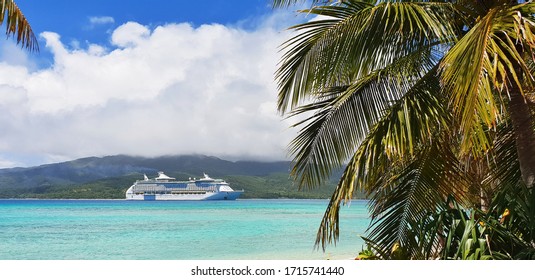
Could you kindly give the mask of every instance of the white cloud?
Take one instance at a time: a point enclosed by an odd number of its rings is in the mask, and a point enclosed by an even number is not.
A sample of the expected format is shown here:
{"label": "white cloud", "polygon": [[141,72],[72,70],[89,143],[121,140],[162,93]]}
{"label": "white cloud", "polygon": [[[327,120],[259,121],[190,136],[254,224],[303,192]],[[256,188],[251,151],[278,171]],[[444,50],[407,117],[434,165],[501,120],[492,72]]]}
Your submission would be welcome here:
{"label": "white cloud", "polygon": [[9,160],[4,160],[0,159],[0,168],[9,168],[16,167],[20,165],[20,163],[11,161]]}
{"label": "white cloud", "polygon": [[[54,64],[48,68],[34,71],[23,65],[0,64],[0,107],[2,114],[0,125],[3,135],[0,139],[0,155],[9,153],[13,158],[13,151],[53,159],[72,159],[83,156],[125,154],[149,156],[199,153],[231,158],[283,159],[286,154],[286,145],[293,136],[276,111],[276,87],[273,76],[279,59],[278,47],[287,35],[267,26],[251,31],[214,24],[195,27],[185,23],[160,26],[153,29],[134,22],[128,22],[116,28],[111,35],[112,50],[92,43],[87,49],[70,49],[61,39],[59,34],[47,32],[41,34],[54,57]],[[10,159],[0,157],[0,161],[11,164]]]}
{"label": "white cloud", "polygon": [[92,16],[94,17],[89,17],[89,20],[90,24],[94,26],[95,25],[112,24],[115,22],[114,18],[109,16]]}
{"label": "white cloud", "polygon": [[35,63],[32,62],[29,56],[27,51],[21,48],[21,46],[16,45],[13,40],[4,40],[0,45],[0,64],[6,64],[19,66],[23,66],[29,69],[35,69],[36,67]]}
{"label": "white cloud", "polygon": [[141,43],[147,40],[150,34],[150,30],[146,27],[138,23],[134,22],[129,22],[120,26],[114,31],[112,35],[111,40],[113,44],[119,47],[130,47],[130,46],[134,47]]}

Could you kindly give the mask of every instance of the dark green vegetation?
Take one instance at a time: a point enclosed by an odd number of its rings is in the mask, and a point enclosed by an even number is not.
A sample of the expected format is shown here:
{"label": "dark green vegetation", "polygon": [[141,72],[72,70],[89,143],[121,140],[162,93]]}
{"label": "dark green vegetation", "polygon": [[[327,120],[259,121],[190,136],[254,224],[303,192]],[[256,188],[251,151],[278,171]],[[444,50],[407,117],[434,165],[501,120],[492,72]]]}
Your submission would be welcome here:
{"label": "dark green vegetation", "polygon": [[41,198],[84,199],[123,199],[125,191],[136,180],[142,179],[144,174],[150,177],[156,177],[158,171],[163,171],[168,175],[183,180],[193,177],[201,177],[204,172],[212,177],[225,179],[235,189],[244,189],[245,191],[241,198],[328,198],[334,189],[335,181],[327,182],[324,187],[311,191],[299,191],[290,179],[288,171],[290,167],[290,162],[261,162],[245,161],[231,162],[214,157],[202,156],[172,156],[153,158],[149,158],[122,156],[111,156],[102,158],[95,157],[60,163],[28,168],[16,168],[0,170],[0,198]]}
{"label": "dark green vegetation", "polygon": [[[295,162],[290,173],[300,186],[313,188],[339,168],[344,169],[318,231],[317,243],[324,246],[339,236],[339,209],[342,203],[353,198],[356,191],[365,191],[370,201],[372,224],[366,240],[370,248],[363,253],[363,258],[398,259],[527,259],[535,257],[535,6],[532,1],[492,0],[487,1],[471,0],[395,0],[312,0],[311,8],[300,12],[318,17],[293,27],[294,36],[283,45],[283,56],[276,74],[278,85],[278,110],[286,115],[300,117],[295,126],[301,130],[289,147]],[[275,6],[285,6],[306,1],[296,0],[274,0]]]}

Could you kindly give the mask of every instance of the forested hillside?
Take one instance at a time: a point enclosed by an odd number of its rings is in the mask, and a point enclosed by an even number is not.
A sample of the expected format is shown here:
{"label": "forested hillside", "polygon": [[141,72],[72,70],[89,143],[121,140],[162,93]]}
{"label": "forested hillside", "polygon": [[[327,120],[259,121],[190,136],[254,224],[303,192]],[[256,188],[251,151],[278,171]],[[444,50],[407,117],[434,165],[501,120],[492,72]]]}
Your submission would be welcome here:
{"label": "forested hillside", "polygon": [[246,190],[240,198],[329,198],[336,183],[336,179],[321,187],[311,190],[299,190],[289,178],[290,162],[284,161],[274,162],[240,161],[233,162],[213,157],[199,155],[187,156],[169,156],[153,158],[134,157],[121,155],[115,156],[86,158],[65,162],[26,168],[20,168],[0,169],[0,198],[52,198],[75,199],[122,199],[126,190],[135,180],[142,179],[144,174],[150,177],[156,176],[158,171],[163,171],[168,175],[179,179],[185,180],[191,177],[201,177],[205,172],[214,178],[220,178],[225,180],[235,189]]}

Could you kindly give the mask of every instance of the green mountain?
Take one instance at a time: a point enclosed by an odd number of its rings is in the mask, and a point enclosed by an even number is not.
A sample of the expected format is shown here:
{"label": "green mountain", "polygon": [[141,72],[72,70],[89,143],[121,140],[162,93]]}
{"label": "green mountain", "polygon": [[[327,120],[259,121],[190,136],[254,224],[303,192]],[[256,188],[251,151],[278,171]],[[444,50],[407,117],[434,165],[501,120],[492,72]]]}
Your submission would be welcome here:
{"label": "green mountain", "polygon": [[0,198],[59,198],[82,199],[122,199],[126,190],[135,180],[143,178],[143,174],[153,178],[159,170],[178,179],[186,179],[190,177],[201,177],[205,172],[212,177],[225,179],[235,189],[244,189],[245,191],[241,198],[329,198],[335,188],[336,180],[327,182],[325,186],[313,190],[299,191],[289,177],[290,161],[270,162],[246,161],[229,161],[214,157],[199,155],[177,156],[167,156],[152,158],[119,155],[115,156],[82,158],[77,160],[26,168],[18,168],[0,169]]}

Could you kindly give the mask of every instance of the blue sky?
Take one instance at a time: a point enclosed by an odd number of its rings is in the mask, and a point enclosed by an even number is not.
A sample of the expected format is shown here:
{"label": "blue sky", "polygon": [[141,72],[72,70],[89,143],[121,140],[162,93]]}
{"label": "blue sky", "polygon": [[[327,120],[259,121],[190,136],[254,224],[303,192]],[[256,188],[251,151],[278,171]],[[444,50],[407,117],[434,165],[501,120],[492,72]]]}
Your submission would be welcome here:
{"label": "blue sky", "polygon": [[270,1],[263,0],[159,1],[116,1],[18,0],[18,5],[26,16],[39,40],[40,53],[28,53],[10,39],[0,42],[0,111],[4,113],[0,121],[0,168],[36,165],[85,157],[121,154],[152,156],[175,154],[207,154],[232,160],[241,159],[278,160],[287,159],[287,145],[296,132],[288,128],[292,122],[282,118],[276,111],[276,86],[274,74],[281,55],[279,46],[292,35],[285,28],[304,18],[296,17],[295,8],[272,10]]}
{"label": "blue sky", "polygon": [[[103,0],[83,1],[61,0],[20,0],[16,2],[24,13],[34,24],[37,30],[45,30],[49,28],[58,31],[69,31],[70,35],[76,34],[85,27],[87,18],[97,16],[111,16],[119,22],[135,21],[144,24],[153,24],[158,25],[170,22],[190,22],[197,25],[208,23],[233,24],[244,19],[258,17],[272,12],[270,0],[231,0],[188,1],[178,0],[173,1],[165,0],[155,0],[149,1],[143,0]],[[47,27],[42,29],[38,26]]]}
{"label": "blue sky", "polygon": [[[236,26],[248,30],[256,28],[263,20],[274,12],[270,0],[236,0],[184,1],[154,0],[150,1],[132,0],[127,1],[121,0],[105,0],[83,1],[61,0],[20,0],[16,2],[29,20],[36,34],[46,31],[51,31],[59,33],[63,40],[69,42],[76,41],[83,47],[89,43],[108,44],[109,40],[109,32],[118,26],[130,21],[153,27],[169,23],[186,22],[190,23],[194,26],[217,23],[229,26]],[[45,48],[36,59],[44,63],[50,63]],[[41,46],[44,40],[40,38]]]}

